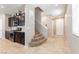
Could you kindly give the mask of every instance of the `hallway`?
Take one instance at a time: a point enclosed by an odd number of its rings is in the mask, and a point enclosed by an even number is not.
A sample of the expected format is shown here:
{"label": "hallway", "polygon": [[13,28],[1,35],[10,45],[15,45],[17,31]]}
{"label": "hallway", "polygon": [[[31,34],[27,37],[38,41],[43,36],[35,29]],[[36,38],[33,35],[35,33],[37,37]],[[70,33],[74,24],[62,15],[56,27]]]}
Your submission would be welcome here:
{"label": "hallway", "polygon": [[13,54],[18,53],[16,54],[20,53],[24,53],[22,54],[29,53],[50,53],[57,54],[66,53],[70,53],[70,51],[66,41],[63,37],[57,37],[55,38],[48,38],[48,40],[43,44],[37,47],[25,47],[22,45],[15,43],[12,42],[4,39],[2,39],[4,40],[0,39],[0,53],[4,53],[2,54],[6,53],[4,54],[11,53],[9,54],[15,53]]}

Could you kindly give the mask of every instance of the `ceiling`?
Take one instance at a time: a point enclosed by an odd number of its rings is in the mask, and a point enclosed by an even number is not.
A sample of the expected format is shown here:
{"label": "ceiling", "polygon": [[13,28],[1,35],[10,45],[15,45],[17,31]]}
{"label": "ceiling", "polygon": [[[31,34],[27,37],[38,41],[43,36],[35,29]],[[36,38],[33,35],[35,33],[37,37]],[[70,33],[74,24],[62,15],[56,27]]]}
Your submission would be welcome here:
{"label": "ceiling", "polygon": [[[35,4],[32,6],[37,6],[41,8],[44,12],[46,15],[53,16],[64,16],[65,10],[66,5],[64,4]],[[23,6],[25,4],[0,4],[0,13],[11,14],[17,12],[17,10]],[[1,6],[4,6],[4,8],[1,8]]]}
{"label": "ceiling", "polygon": [[64,16],[66,8],[66,4],[38,4],[37,6],[41,8],[44,12],[46,15],[53,16]]}
{"label": "ceiling", "polygon": [[23,5],[21,4],[0,4],[0,13],[10,14],[15,12]]}

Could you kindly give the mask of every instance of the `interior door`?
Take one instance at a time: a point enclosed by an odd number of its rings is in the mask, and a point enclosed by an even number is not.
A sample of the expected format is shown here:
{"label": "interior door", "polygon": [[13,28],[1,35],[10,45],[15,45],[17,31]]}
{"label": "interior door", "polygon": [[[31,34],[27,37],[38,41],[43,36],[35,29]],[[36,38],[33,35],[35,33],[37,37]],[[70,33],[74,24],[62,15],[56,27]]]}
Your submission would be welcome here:
{"label": "interior door", "polygon": [[61,19],[56,19],[56,35],[64,35],[64,18],[59,18]]}

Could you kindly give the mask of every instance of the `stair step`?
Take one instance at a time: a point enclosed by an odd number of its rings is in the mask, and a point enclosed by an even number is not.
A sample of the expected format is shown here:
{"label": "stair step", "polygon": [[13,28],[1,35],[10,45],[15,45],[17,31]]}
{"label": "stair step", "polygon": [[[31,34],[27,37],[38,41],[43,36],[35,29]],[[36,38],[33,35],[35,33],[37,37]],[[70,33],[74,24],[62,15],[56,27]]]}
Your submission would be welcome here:
{"label": "stair step", "polygon": [[35,35],[34,38],[41,37],[43,37],[43,35],[39,34],[40,35]]}
{"label": "stair step", "polygon": [[36,30],[35,35],[30,44],[28,45],[31,47],[39,46],[40,45],[44,43],[44,41],[45,43],[47,39],[43,38],[45,37],[39,32],[37,31]]}
{"label": "stair step", "polygon": [[35,34],[39,34],[39,32],[35,32]]}
{"label": "stair step", "polygon": [[40,32],[39,34],[35,34],[34,38],[42,35],[41,34]]}
{"label": "stair step", "polygon": [[42,39],[39,41],[35,41],[30,43],[30,46],[33,47],[38,46],[42,44],[46,41],[46,39]]}
{"label": "stair step", "polygon": [[41,37],[37,37],[32,40],[33,41],[37,41],[45,38],[42,36]]}

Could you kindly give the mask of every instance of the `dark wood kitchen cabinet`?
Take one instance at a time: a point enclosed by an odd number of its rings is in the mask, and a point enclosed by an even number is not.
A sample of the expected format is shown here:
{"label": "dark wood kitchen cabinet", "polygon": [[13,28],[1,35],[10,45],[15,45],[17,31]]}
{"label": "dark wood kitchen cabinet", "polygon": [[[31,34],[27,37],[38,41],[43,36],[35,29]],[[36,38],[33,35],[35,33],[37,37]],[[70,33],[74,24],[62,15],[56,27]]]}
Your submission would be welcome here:
{"label": "dark wood kitchen cabinet", "polygon": [[8,25],[9,27],[13,26],[13,19],[14,18],[10,17],[8,19]]}
{"label": "dark wood kitchen cabinet", "polygon": [[9,35],[10,36],[8,31],[5,31],[5,38],[8,39],[9,39]]}
{"label": "dark wood kitchen cabinet", "polygon": [[9,27],[16,26],[24,26],[25,24],[25,13],[24,13],[17,15],[17,14],[8,18],[8,25]]}
{"label": "dark wood kitchen cabinet", "polygon": [[25,45],[25,33],[23,32],[14,32],[15,36],[14,37],[14,42],[15,42]]}
{"label": "dark wood kitchen cabinet", "polygon": [[18,26],[19,22],[20,21],[14,18],[16,17],[9,17],[8,20],[8,26],[10,27],[14,26]]}

